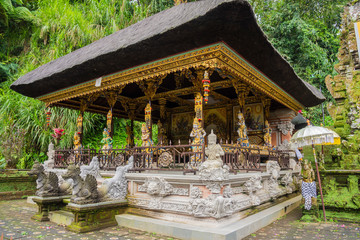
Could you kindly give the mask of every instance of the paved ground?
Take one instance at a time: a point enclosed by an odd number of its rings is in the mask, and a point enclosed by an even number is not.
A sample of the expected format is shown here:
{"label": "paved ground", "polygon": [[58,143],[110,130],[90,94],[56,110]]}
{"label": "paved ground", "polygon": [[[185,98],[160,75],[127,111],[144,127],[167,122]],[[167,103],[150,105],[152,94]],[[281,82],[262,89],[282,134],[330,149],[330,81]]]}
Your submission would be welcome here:
{"label": "paved ground", "polygon": [[65,230],[64,226],[62,226],[49,222],[40,222],[31,220],[31,216],[35,214],[37,210],[33,205],[26,203],[26,200],[13,200],[11,201],[0,201],[0,240],[1,238],[1,234],[4,233],[4,240],[12,238],[13,239],[35,239],[58,240],[74,239],[79,240],[93,240],[97,239],[102,240],[126,240],[130,239],[153,240],[173,240],[174,238],[158,235],[155,233],[150,233],[142,231],[120,227],[112,227],[95,232],[78,234]]}
{"label": "paved ground", "polygon": [[[119,227],[107,228],[98,232],[78,234],[67,231],[64,227],[49,222],[43,223],[29,219],[36,211],[33,205],[27,204],[25,200],[16,200],[14,201],[0,201],[0,236],[4,232],[4,239],[35,239],[64,240],[69,239],[90,240],[99,239],[103,240],[108,239],[117,239],[126,240],[130,239],[155,240],[169,240],[173,238],[136,230]],[[297,209],[286,216],[276,221],[272,224],[247,237],[246,240],[305,239],[305,240],[316,239],[332,240],[353,239],[360,239],[360,224],[340,223],[304,223],[297,221],[301,216],[301,209]]]}
{"label": "paved ground", "polygon": [[266,227],[265,227],[245,238],[245,240],[279,240],[283,239],[290,240],[295,239],[310,240],[314,239],[319,240],[331,240],[360,239],[360,224],[328,222],[326,223],[306,223],[298,221],[302,217],[301,209],[297,208],[287,215],[279,219]]}

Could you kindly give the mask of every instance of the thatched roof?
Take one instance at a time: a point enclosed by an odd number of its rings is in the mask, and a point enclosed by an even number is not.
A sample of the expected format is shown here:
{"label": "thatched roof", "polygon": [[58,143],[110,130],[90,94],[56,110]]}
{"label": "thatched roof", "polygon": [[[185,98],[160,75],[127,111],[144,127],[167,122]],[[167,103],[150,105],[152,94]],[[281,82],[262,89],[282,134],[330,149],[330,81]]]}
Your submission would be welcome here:
{"label": "thatched roof", "polygon": [[172,55],[198,48],[221,41],[227,44],[293,97],[305,106],[314,106],[325,100],[324,96],[315,88],[298,77],[287,61],[283,59],[270,43],[258,25],[250,5],[246,0],[207,0],[182,4],[147,18],[137,23],[44,65],[24,75],[11,85],[12,89],[26,96],[37,97],[109,74]]}

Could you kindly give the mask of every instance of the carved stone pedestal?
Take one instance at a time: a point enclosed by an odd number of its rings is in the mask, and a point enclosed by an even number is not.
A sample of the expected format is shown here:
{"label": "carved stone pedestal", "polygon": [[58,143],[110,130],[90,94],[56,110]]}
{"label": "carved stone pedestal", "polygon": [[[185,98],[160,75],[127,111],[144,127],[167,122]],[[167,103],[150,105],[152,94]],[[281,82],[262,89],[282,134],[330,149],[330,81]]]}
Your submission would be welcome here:
{"label": "carved stone pedestal", "polygon": [[[306,221],[310,221],[310,220],[315,222],[316,221],[322,218],[320,215],[319,206],[318,201],[317,203],[317,198],[312,198],[311,200],[312,206],[310,210],[307,210],[303,207],[302,210],[303,216],[302,220]],[[303,197],[301,203],[303,205],[305,204],[305,201]]]}
{"label": "carved stone pedestal", "polygon": [[38,205],[38,213],[32,216],[31,219],[41,221],[49,221],[49,212],[59,210],[65,207],[66,203],[62,200],[72,197],[71,196],[67,196],[47,197],[40,197],[36,196],[31,199]]}
{"label": "carved stone pedestal", "polygon": [[74,221],[69,225],[66,228],[71,231],[79,233],[87,232],[102,229],[107,227],[116,226],[117,224],[115,219],[115,215],[124,213],[127,206],[127,200],[116,200],[118,201],[103,202],[91,204],[87,204],[81,205],[77,204],[69,203],[66,208],[67,211],[71,211],[74,215]]}

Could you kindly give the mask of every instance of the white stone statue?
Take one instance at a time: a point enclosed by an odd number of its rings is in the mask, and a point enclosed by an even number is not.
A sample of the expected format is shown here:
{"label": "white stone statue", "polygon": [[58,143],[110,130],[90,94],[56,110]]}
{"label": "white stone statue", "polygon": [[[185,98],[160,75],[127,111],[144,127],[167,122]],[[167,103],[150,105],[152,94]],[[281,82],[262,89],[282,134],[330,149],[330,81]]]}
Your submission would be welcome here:
{"label": "white stone statue", "polygon": [[257,194],[257,191],[261,190],[263,187],[262,183],[262,178],[260,174],[256,174],[256,175],[251,176],[249,180],[244,184],[244,186],[249,195],[251,200],[250,200],[252,205],[258,205],[262,202]]}
{"label": "white stone statue", "polygon": [[277,161],[267,161],[267,165],[266,166],[268,175],[269,173],[270,175],[270,179],[267,180],[266,189],[268,192],[271,198],[275,198],[282,194],[283,189],[280,188],[278,179],[280,178],[280,171],[281,169]]}
{"label": "white stone statue", "polygon": [[92,175],[98,180],[102,178],[100,174],[100,170],[99,161],[97,156],[93,157],[89,165],[84,165],[80,166],[80,171],[81,171],[80,175],[84,180],[86,176],[87,175],[89,174]]}
{"label": "white stone statue", "polygon": [[48,146],[48,153],[47,151],[48,160],[44,162],[44,165],[43,163],[45,170],[46,171],[47,171],[54,168],[55,152],[54,145],[51,141]]}
{"label": "white stone statue", "polygon": [[207,160],[200,165],[199,170],[199,175],[201,180],[205,183],[207,188],[213,193],[220,193],[222,185],[224,180],[229,178],[229,167],[226,165],[223,166],[223,162],[220,156],[224,156],[224,152],[222,148],[219,144],[216,144],[216,136],[212,130],[208,137],[208,146],[205,150],[205,155],[207,156]]}
{"label": "white stone statue", "polygon": [[131,156],[128,161],[128,164],[124,166],[120,166],[116,168],[116,172],[114,176],[110,179],[105,180],[102,185],[101,190],[107,192],[105,197],[106,199],[115,200],[122,200],[126,198],[128,184],[124,174],[127,173],[129,169],[133,168],[134,162],[134,158],[135,157]]}

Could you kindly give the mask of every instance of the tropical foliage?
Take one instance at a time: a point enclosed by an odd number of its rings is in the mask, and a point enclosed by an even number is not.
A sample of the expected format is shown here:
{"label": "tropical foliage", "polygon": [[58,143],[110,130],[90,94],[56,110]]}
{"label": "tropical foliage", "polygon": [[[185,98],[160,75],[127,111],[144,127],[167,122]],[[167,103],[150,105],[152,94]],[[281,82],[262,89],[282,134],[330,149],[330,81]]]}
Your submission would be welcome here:
{"label": "tropical foliage", "polygon": [[[335,71],[333,67],[337,60],[336,56],[339,46],[339,29],[341,22],[341,14],[344,6],[349,0],[279,0],[250,0],[258,19],[259,23],[267,35],[270,41],[282,55],[293,67],[296,73],[303,79],[321,89],[326,98],[331,102],[331,96],[326,88],[324,80],[327,75],[335,75]],[[323,121],[321,106],[306,110],[305,112],[307,117],[317,124]],[[332,124],[331,119],[325,109],[325,123]]]}
{"label": "tropical foliage", "polygon": [[[74,133],[76,129],[76,119],[79,113],[73,110],[60,108],[53,108],[49,127],[46,127],[45,107],[42,102],[23,96],[9,89],[12,82],[22,75],[50,61],[67,54],[90,43],[117,31],[155,13],[173,6],[173,2],[164,0],[156,0],[130,1],[96,0],[82,1],[60,0],[24,1],[18,0],[0,0],[0,82],[4,82],[0,86],[0,142],[1,159],[6,158],[9,167],[13,167],[19,162],[18,167],[30,167],[26,162],[32,162],[34,157],[39,158],[41,152],[46,152],[54,128],[61,128],[66,129],[66,134],[60,142],[60,147],[71,147]],[[106,121],[104,116],[86,113],[84,117],[84,145],[98,149],[102,131]],[[119,128],[114,137],[114,147],[125,145],[125,119],[115,119],[115,126]],[[25,141],[16,143],[16,149],[4,141],[10,136],[16,136],[15,132],[9,131],[7,126],[21,130]],[[140,123],[135,122],[135,128],[140,130]],[[135,142],[139,143],[140,137],[137,133]]]}
{"label": "tropical foliage", "polygon": [[[66,133],[60,143],[60,147],[71,147],[73,135],[76,128],[77,111],[60,108],[52,108],[51,125],[46,127],[45,105],[36,99],[27,98],[8,89],[12,82],[22,75],[50,61],[73,51],[153,14],[173,6],[174,2],[167,0],[59,0],[0,0],[0,160],[0,167],[4,167],[4,159],[11,162],[10,167],[28,168],[36,157],[41,160],[46,158],[45,154],[50,138],[54,128],[63,128]],[[339,45],[338,38],[340,16],[345,0],[250,0],[260,24],[271,42],[290,63],[300,77],[322,88],[326,96],[324,81],[325,75],[333,73],[333,65],[336,60],[335,56]],[[105,126],[105,117],[100,115],[88,113],[84,115],[84,145],[98,149],[102,131]],[[116,133],[114,137],[114,144],[117,148],[125,144],[125,127],[129,120],[115,119]],[[23,135],[23,141],[16,142],[17,146],[9,148],[5,140],[15,138],[18,131]],[[308,116],[313,116],[315,122],[321,120],[321,108],[307,109]],[[135,122],[135,141],[138,145],[140,141],[140,123]]]}

